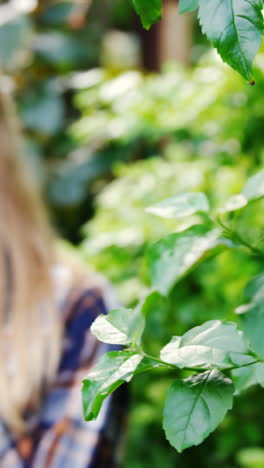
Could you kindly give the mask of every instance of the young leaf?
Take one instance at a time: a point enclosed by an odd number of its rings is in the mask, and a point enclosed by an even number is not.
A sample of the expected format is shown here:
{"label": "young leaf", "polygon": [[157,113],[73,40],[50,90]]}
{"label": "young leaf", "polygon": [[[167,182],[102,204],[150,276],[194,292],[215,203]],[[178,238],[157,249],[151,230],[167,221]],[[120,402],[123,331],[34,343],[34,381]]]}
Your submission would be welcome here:
{"label": "young leaf", "polygon": [[147,208],[145,211],[152,214],[159,216],[163,218],[183,218],[201,212],[208,212],[210,207],[206,195],[200,192],[195,193],[191,192],[178,194],[168,199],[164,200],[157,204]]}
{"label": "young leaf", "polygon": [[140,305],[140,309],[143,316],[146,317],[154,311],[160,308],[160,305],[163,305],[164,301],[166,301],[166,297],[165,299],[164,296],[160,295],[158,291],[153,290],[147,295],[141,303]]}
{"label": "young leaf", "polygon": [[189,270],[206,257],[221,250],[221,247],[231,244],[225,239],[221,239],[219,229],[210,230],[203,226],[199,225],[195,225],[183,232],[175,233],[168,235],[152,245],[147,252],[147,262],[149,272],[153,285],[161,294],[166,295],[181,278],[188,273]]}
{"label": "young leaf", "polygon": [[132,0],[134,6],[136,11],[139,15],[141,19],[141,21],[145,29],[149,29],[151,26],[153,24],[160,19],[162,10],[162,0]]}
{"label": "young leaf", "polygon": [[91,327],[91,332],[101,341],[111,344],[129,345],[132,342],[136,335],[141,335],[144,328],[144,319],[141,315],[139,309],[134,310],[130,309],[121,308],[113,310],[107,315],[101,314],[96,318]]}
{"label": "young leaf", "polygon": [[180,368],[189,367],[198,367],[206,369],[211,367],[226,368],[241,365],[256,361],[254,358],[246,354],[248,350],[241,333],[237,329],[236,323],[223,323],[217,320],[207,322],[200,326],[193,328],[181,337],[174,337],[161,351],[161,359],[166,362],[173,364]]}
{"label": "young leaf", "polygon": [[163,427],[167,438],[171,445],[181,452],[185,449],[191,446],[200,444],[219,424],[223,419],[227,411],[232,408],[233,396],[233,386],[232,381],[216,370],[212,370],[198,375],[194,375],[187,379],[182,381],[174,381],[168,391],[164,411]]}
{"label": "young leaf", "polygon": [[219,211],[223,213],[235,211],[245,207],[248,203],[256,200],[264,196],[264,169],[253,176],[249,178],[244,187],[241,193],[233,196],[229,199],[227,201],[224,207]]}
{"label": "young leaf", "polygon": [[198,0],[179,0],[179,10],[180,14],[182,14],[186,12],[190,12],[196,10],[198,7]]}
{"label": "young leaf", "polygon": [[247,284],[245,287],[244,292],[244,299],[246,303],[258,304],[264,302],[264,274],[259,274],[251,279]]}
{"label": "young leaf", "polygon": [[241,326],[243,332],[249,343],[249,347],[260,357],[264,360],[264,341],[263,337],[264,323],[264,307],[263,303],[261,304],[253,305],[244,313],[240,314]]}
{"label": "young leaf", "polygon": [[253,176],[249,178],[242,191],[242,193],[246,198],[248,201],[255,200],[259,198],[264,197],[264,169]]}
{"label": "young leaf", "polygon": [[250,386],[258,384],[264,387],[264,363],[256,363],[249,366],[239,368],[232,371],[232,379],[235,385],[236,393],[239,393],[244,390],[250,387]]}
{"label": "young leaf", "polygon": [[245,207],[248,203],[248,201],[245,197],[245,196],[241,194],[237,194],[229,198],[225,204],[224,207],[219,210],[222,213],[232,212],[240,209]]}
{"label": "young leaf", "polygon": [[129,382],[133,376],[136,370],[143,358],[141,355],[131,351],[113,351],[103,355],[88,375],[87,379],[83,381],[83,387],[82,391],[84,414],[85,420],[89,421],[96,418],[106,397],[112,393],[117,388],[125,382]]}
{"label": "young leaf", "polygon": [[262,12],[263,4],[262,0],[199,0],[199,17],[201,25],[203,31],[216,48],[224,61],[237,71],[247,80],[251,81],[251,71],[253,62],[261,43],[263,31],[263,21]]}

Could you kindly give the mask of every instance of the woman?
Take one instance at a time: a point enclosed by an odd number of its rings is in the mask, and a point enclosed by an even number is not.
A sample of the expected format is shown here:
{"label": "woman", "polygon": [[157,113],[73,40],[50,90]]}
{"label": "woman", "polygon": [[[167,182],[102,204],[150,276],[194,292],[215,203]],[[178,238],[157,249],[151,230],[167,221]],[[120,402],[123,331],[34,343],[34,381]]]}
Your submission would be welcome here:
{"label": "woman", "polygon": [[88,423],[83,421],[81,398],[81,382],[98,356],[110,348],[97,342],[88,329],[96,316],[107,309],[107,288],[96,280],[85,280],[68,268],[56,265],[52,235],[41,202],[21,166],[21,155],[16,122],[10,101],[6,95],[0,95],[0,308],[1,324],[0,335],[0,468],[41,467],[62,468],[113,467],[118,466],[117,456],[122,428],[122,393],[109,400],[99,418],[94,422]]}

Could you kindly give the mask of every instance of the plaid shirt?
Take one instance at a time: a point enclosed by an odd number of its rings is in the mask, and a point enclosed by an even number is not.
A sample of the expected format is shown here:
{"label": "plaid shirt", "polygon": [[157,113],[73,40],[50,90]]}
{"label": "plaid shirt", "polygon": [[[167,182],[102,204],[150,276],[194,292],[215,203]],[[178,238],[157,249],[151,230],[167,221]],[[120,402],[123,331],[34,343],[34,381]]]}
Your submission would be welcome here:
{"label": "plaid shirt", "polygon": [[101,288],[96,287],[89,289],[73,289],[63,308],[65,319],[65,336],[63,353],[58,373],[56,380],[45,396],[40,412],[34,415],[35,421],[31,433],[27,436],[16,439],[0,420],[0,468],[115,468],[119,466],[120,452],[124,430],[125,417],[127,406],[127,396],[126,387],[123,387],[106,400],[98,417],[95,421],[85,422],[83,418],[81,395],[82,380],[86,377],[90,368],[103,353],[114,347],[98,342],[90,332],[90,327],[94,319],[101,313],[107,313],[107,308],[104,293]]}

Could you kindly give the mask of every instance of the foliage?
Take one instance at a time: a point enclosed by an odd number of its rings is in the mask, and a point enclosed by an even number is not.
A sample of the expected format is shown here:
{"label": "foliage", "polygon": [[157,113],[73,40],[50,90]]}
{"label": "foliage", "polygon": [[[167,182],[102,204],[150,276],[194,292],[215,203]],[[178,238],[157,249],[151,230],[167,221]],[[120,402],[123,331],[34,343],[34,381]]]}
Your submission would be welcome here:
{"label": "foliage", "polygon": [[[0,48],[0,60],[3,71],[11,80],[8,85],[14,88],[25,134],[27,138],[26,151],[44,185],[45,194],[54,219],[62,235],[75,242],[79,240],[78,229],[93,213],[92,202],[96,193],[113,175],[112,166],[119,161],[131,161],[160,153],[167,141],[190,140],[196,153],[204,150],[203,144],[210,141],[205,150],[212,150],[212,133],[217,134],[220,127],[224,141],[213,140],[225,150],[225,145],[239,145],[241,140],[243,149],[249,145],[258,152],[260,140],[258,129],[263,125],[263,75],[260,55],[255,73],[258,86],[253,90],[245,89],[244,85],[212,58],[207,58],[192,74],[175,67],[164,69],[161,77],[133,71],[123,73],[95,68],[87,72],[87,68],[98,67],[102,39],[108,26],[106,22],[107,2],[105,10],[100,7],[102,0],[94,0],[82,27],[74,28],[71,20],[75,10],[75,2],[67,1],[44,4],[29,15],[18,15],[15,19],[0,26],[1,43],[9,46]],[[232,110],[234,126],[226,125],[223,109],[227,103]],[[115,0],[112,8],[121,14],[128,2]],[[211,108],[211,115],[207,118],[207,107]],[[113,22],[109,9],[109,23]]]}
{"label": "foliage", "polygon": [[[118,364],[108,364],[104,355],[95,373],[91,372],[84,384],[83,394],[86,420],[92,420],[102,402],[101,386],[97,391],[97,381],[107,382],[107,376],[111,374],[111,388],[125,381],[130,381],[133,374],[161,367],[166,368],[176,377],[181,369],[194,372],[189,378],[173,380],[167,394],[163,417],[163,426],[168,440],[179,452],[193,445],[198,445],[217,427],[233,404],[234,383],[239,380],[239,391],[243,386],[240,379],[253,365],[257,378],[251,380],[250,384],[263,383],[264,356],[263,343],[261,332],[263,323],[263,306],[260,299],[263,289],[262,276],[252,280],[246,289],[247,298],[251,293],[250,302],[240,311],[242,331],[238,330],[236,323],[212,320],[190,330],[182,336],[174,336],[168,344],[160,350],[159,357],[150,355],[145,350],[142,335],[151,310],[153,295],[161,294],[165,298],[180,280],[183,273],[187,274],[199,263],[204,262],[208,255],[215,255],[222,251],[216,248],[219,244],[230,250],[242,250],[261,260],[264,255],[256,239],[250,243],[240,233],[239,222],[248,206],[253,204],[264,196],[263,184],[257,185],[256,181],[263,178],[263,171],[248,180],[239,196],[245,198],[245,203],[235,206],[230,210],[229,202],[215,213],[211,212],[202,222],[164,237],[152,245],[147,251],[148,274],[150,281],[150,291],[133,311],[125,309],[110,312],[108,316],[99,316],[93,324],[92,331],[97,338],[107,343],[124,344],[129,348],[118,353],[117,360],[123,355],[126,363],[124,374]],[[166,217],[168,205],[174,207],[175,197],[162,204]],[[106,397],[110,392],[106,389],[102,395]],[[163,215],[160,203],[158,216]],[[233,213],[238,216],[234,222]],[[232,375],[239,371],[239,377]],[[180,203],[176,197],[176,207]],[[245,388],[250,383],[246,379]],[[217,223],[219,228],[211,227]],[[85,402],[89,402],[89,411]],[[115,374],[115,367],[120,370]],[[128,365],[128,351],[130,364]]]}
{"label": "foliage", "polygon": [[[175,66],[165,66],[160,75],[97,68],[99,51],[106,26],[106,8],[101,7],[103,0],[95,0],[82,25],[74,22],[75,3],[69,0],[45,4],[26,17],[20,14],[0,26],[0,63],[5,74],[3,84],[14,88],[27,139],[26,148],[37,175],[47,181],[47,198],[61,232],[76,241],[78,227],[92,215],[91,200],[113,176],[117,178],[96,198],[96,217],[82,229],[86,240],[79,249],[87,261],[109,277],[118,289],[124,304],[131,309],[119,309],[94,324],[93,329],[98,336],[107,332],[112,342],[121,342],[131,347],[131,339],[144,349],[144,360],[140,350],[119,351],[104,357],[86,387],[88,398],[84,403],[87,417],[95,416],[107,394],[137,373],[132,381],[134,404],[130,418],[131,423],[126,468],[140,468],[143,460],[154,468],[165,466],[191,467],[204,468],[215,466],[226,468],[263,466],[263,420],[260,410],[263,395],[254,384],[263,385],[263,362],[229,370],[230,362],[241,363],[245,355],[235,323],[240,316],[240,326],[255,352],[262,355],[262,340],[254,324],[262,324],[261,302],[262,297],[263,201],[251,190],[258,187],[261,195],[263,174],[259,175],[243,188],[247,175],[263,164],[263,137],[264,107],[263,54],[258,54],[253,74],[258,86],[248,87],[210,53],[195,69],[187,72]],[[252,58],[257,48],[262,27],[258,6],[253,11],[251,1],[246,13],[254,20],[249,31],[246,20],[236,15],[219,43],[215,35],[214,1],[206,2],[200,1],[200,13],[205,32],[227,61],[249,79]],[[156,275],[156,266],[151,261],[145,262],[143,256],[160,237],[169,238],[174,249],[180,244],[179,261],[184,254],[181,232],[187,232],[196,260],[189,271],[184,268],[176,269],[172,261],[172,276],[178,275],[176,284],[171,280],[168,297],[155,290],[148,295],[150,283],[149,271]],[[198,392],[205,376],[207,380],[201,394],[207,404],[217,407],[215,420],[206,420],[205,404],[199,398],[191,419],[201,415],[203,423],[201,434],[186,430],[186,440],[181,440],[170,419],[171,407],[176,402],[181,411],[181,396],[189,395],[189,386]],[[212,431],[230,405],[231,377],[239,394],[220,428],[201,445],[179,454],[162,439],[161,420],[167,390],[171,386],[164,425],[168,437],[180,451],[190,441],[196,443]],[[201,336],[199,324],[205,322],[209,330],[223,330],[238,345],[231,351],[192,342]],[[144,18],[146,27],[160,16],[160,1],[135,0],[134,5]],[[196,378],[183,368],[193,355],[193,346],[198,346],[197,359],[201,356],[218,369],[200,369]],[[116,0],[114,4],[115,25],[128,28],[132,2]],[[245,24],[246,41],[250,40],[249,55],[243,44],[235,52],[228,42],[236,32],[241,36]],[[213,384],[226,389],[224,408],[219,408],[216,393],[207,399]],[[212,232],[212,253],[202,243],[196,251],[196,240]],[[199,6],[197,0],[179,1],[182,14]],[[217,247],[216,212],[224,235]],[[223,2],[228,13],[231,3],[244,9],[245,1]],[[241,298],[243,287],[253,275],[259,275],[245,288],[245,298]],[[119,161],[134,161],[142,158],[146,161],[127,164],[112,165]],[[242,302],[239,312],[247,312],[236,316],[233,309]],[[222,18],[223,22],[230,20],[226,14]],[[249,246],[253,256],[247,256]],[[166,361],[166,367],[156,360]],[[242,239],[244,248],[238,248]],[[179,378],[175,383],[175,371]]]}
{"label": "foliage", "polygon": [[147,29],[149,29],[151,25],[155,22],[160,19],[161,15],[162,4],[162,0],[154,0],[151,5],[151,8],[148,1],[146,0],[133,0],[133,3],[136,10],[141,17],[142,22],[143,26]]}
{"label": "foliage", "polygon": [[[76,105],[81,109],[82,117],[73,127],[73,133],[80,143],[95,143],[105,145],[111,140],[115,141],[124,146],[128,142],[141,138],[148,139],[148,145],[158,143],[160,138],[185,127],[194,118],[208,106],[218,92],[223,89],[226,82],[223,70],[211,60],[206,69],[205,74],[201,76],[201,67],[192,74],[187,73],[177,67],[165,68],[161,75],[145,75],[137,71],[130,71],[114,77],[103,71],[98,77],[97,82],[91,86],[84,84],[84,89],[76,98]],[[217,69],[214,76],[211,68],[214,64]],[[205,78],[207,70],[211,75],[209,80]],[[191,107],[187,107],[188,102],[192,103]]]}
{"label": "foliage", "polygon": [[[170,68],[164,69],[161,77],[143,75],[131,86],[133,74],[124,74],[122,80],[105,76],[103,80],[89,89],[81,91],[76,101],[84,116],[73,128],[73,135],[82,144],[93,144],[93,134],[87,132],[96,114],[107,117],[98,122],[97,141],[105,148],[114,141],[115,147],[124,152],[130,143],[135,155],[147,155],[161,152],[167,156],[164,160],[152,159],[126,168],[120,167],[116,170],[119,180],[110,185],[98,199],[98,215],[84,230],[88,238],[84,245],[85,255],[121,287],[122,296],[130,306],[148,284],[145,266],[141,259],[148,243],[178,227],[184,229],[184,220],[165,220],[161,222],[148,214],[143,215],[143,208],[153,204],[182,190],[205,190],[214,207],[225,204],[227,198],[241,188],[249,166],[261,160],[261,139],[258,129],[261,124],[262,68],[260,55],[258,65],[258,88],[246,89],[231,73],[227,73],[214,59],[206,59],[192,75]],[[220,317],[235,320],[232,309],[238,302],[241,289],[251,275],[260,271],[259,263],[236,250],[231,253],[228,249],[218,257],[209,258],[181,282],[181,288],[175,288],[166,300],[157,293],[153,293],[144,304],[144,310],[151,308],[142,338],[147,352],[157,356],[158,351],[170,338],[172,323],[177,334],[184,334],[187,328],[208,319],[208,309],[212,318]],[[153,380],[143,373],[133,387],[137,397],[137,405],[132,415],[136,440],[130,449],[128,466],[133,466],[133,459],[139,460],[143,449],[141,437],[146,441],[160,440],[160,433],[153,432],[159,423],[162,401],[165,396],[165,388],[171,380],[171,375],[166,379],[163,373]],[[218,450],[230,459],[243,443],[260,442],[257,428],[251,437],[238,431],[234,421],[228,416],[230,426],[227,436],[222,435],[218,443],[224,445]],[[253,237],[252,221],[256,223],[257,236],[261,237],[261,219],[255,219],[255,211],[249,206],[239,221],[241,232]],[[153,448],[152,464],[174,463],[175,459],[166,447],[161,453],[161,444],[156,444],[156,452]],[[177,459],[178,466],[188,466],[186,455],[181,459]],[[242,155],[250,149],[251,161]],[[206,457],[199,452],[204,467]],[[108,88],[111,99],[104,99]],[[179,374],[185,381],[184,371],[179,370]],[[155,373],[162,372],[162,368],[156,366]],[[211,464],[218,462],[211,454]],[[195,214],[201,222],[201,212]],[[225,110],[228,104],[229,110],[228,117]],[[197,218],[185,224],[197,222]],[[199,153],[205,156],[197,159]]]}
{"label": "foliage", "polygon": [[[198,9],[198,15],[201,27],[204,33],[213,44],[224,61],[237,71],[252,84],[254,84],[251,74],[253,61],[258,51],[261,44],[263,32],[263,17],[262,13],[263,5],[263,0],[225,0],[220,2],[217,0],[180,0],[179,5],[179,9],[181,13],[189,12]],[[155,0],[150,3],[146,0],[133,0],[134,5],[141,18],[144,27],[148,29],[152,24],[160,18],[162,11],[162,0]]]}
{"label": "foliage", "polygon": [[[56,212],[67,213],[67,223],[73,218],[73,212],[82,213],[83,221],[89,217],[87,193],[93,194],[97,191],[99,179],[104,185],[105,178],[113,175],[113,165],[118,161],[130,161],[164,153],[168,151],[173,152],[173,143],[181,143],[184,152],[196,156],[203,153],[207,158],[216,157],[220,164],[236,163],[242,153],[249,152],[256,160],[261,161],[262,151],[261,129],[264,117],[263,88],[263,54],[258,55],[255,72],[259,86],[252,88],[247,86],[231,71],[227,70],[211,53],[191,72],[172,65],[164,67],[161,74],[145,74],[136,70],[117,73],[97,69],[77,76],[84,89],[78,89],[74,104],[80,112],[80,117],[70,128],[66,142],[70,141],[79,149],[67,158],[67,165],[58,166],[49,185],[49,199]],[[66,184],[69,190],[65,193],[63,188]],[[76,230],[77,221],[72,220]],[[230,111],[226,115],[226,105]]]}
{"label": "foliage", "polygon": [[[98,153],[101,147],[106,151],[112,144],[112,151],[119,149],[125,154],[128,150],[131,155],[147,156],[159,153],[167,142],[193,140],[189,142],[198,147],[209,140],[211,144],[211,151],[215,153],[222,147],[224,153],[230,138],[234,148],[233,152],[239,151],[240,144],[242,151],[248,150],[248,143],[250,139],[251,151],[255,149],[259,137],[256,126],[260,127],[263,119],[263,54],[259,55],[255,72],[259,85],[252,89],[247,87],[231,72],[227,71],[212,54],[206,56],[194,70],[189,73],[174,65],[164,67],[161,74],[143,74],[136,70],[114,75],[104,70],[91,71],[84,79],[83,88],[75,98],[75,103],[82,116],[71,128],[71,136],[80,144],[96,147]],[[230,106],[228,116],[225,114],[226,105]],[[212,137],[215,145],[219,144],[218,148],[213,148]]]}
{"label": "foliage", "polygon": [[[228,203],[229,209],[243,199],[230,198],[241,190],[248,174],[262,161],[263,83],[263,55],[258,55],[255,72],[259,85],[253,88],[245,86],[243,82],[210,54],[191,72],[185,72],[174,66],[165,67],[160,75],[134,72],[112,75],[104,71],[97,83],[80,91],[75,101],[81,112],[81,118],[70,131],[81,145],[101,144],[102,149],[129,155],[133,158],[144,157],[144,161],[117,165],[114,170],[115,179],[96,198],[96,215],[83,229],[84,240],[80,251],[88,263],[107,275],[117,288],[123,303],[131,308],[137,303],[137,299],[147,292],[149,281],[143,256],[151,243],[175,230],[179,231],[204,220],[208,211],[203,201],[204,210],[192,210],[201,203],[201,196],[196,197],[196,193],[206,192],[214,212]],[[170,466],[176,463],[180,468],[193,465],[193,457],[201,459],[201,466],[236,466],[235,457],[241,447],[261,444],[261,421],[256,422],[261,394],[253,397],[241,396],[244,405],[235,402],[235,410],[225,418],[224,427],[201,446],[185,452],[178,458],[163,441],[161,434],[161,421],[162,407],[171,376],[165,377],[163,368],[156,367],[154,374],[140,373],[132,384],[134,403],[130,418],[131,424],[129,442],[125,466],[131,468],[141,466],[139,460],[147,456],[155,468],[164,463]],[[204,321],[220,319],[235,321],[234,309],[241,300],[241,291],[250,277],[261,272],[261,264],[238,249],[226,249],[218,256],[210,256],[187,275],[166,299],[154,292],[143,308],[150,310],[142,338],[146,352],[156,356],[171,338],[171,334],[182,335],[190,328]],[[250,241],[256,237],[261,241],[263,220],[261,208],[263,203],[258,201],[259,211],[252,204],[245,207],[239,218],[239,232]],[[183,217],[161,219],[150,214],[153,210],[160,213],[160,201],[173,197],[175,201],[182,199],[181,212],[190,215],[188,219]],[[178,204],[171,205],[168,200],[164,215],[180,213]],[[247,430],[240,421],[245,417],[251,420]],[[179,369],[179,374],[184,380],[189,374]],[[150,454],[145,447],[150,445],[155,448]],[[95,123],[94,134],[88,131]],[[113,132],[113,128],[119,129],[120,133]],[[101,122],[98,116],[104,116]]]}

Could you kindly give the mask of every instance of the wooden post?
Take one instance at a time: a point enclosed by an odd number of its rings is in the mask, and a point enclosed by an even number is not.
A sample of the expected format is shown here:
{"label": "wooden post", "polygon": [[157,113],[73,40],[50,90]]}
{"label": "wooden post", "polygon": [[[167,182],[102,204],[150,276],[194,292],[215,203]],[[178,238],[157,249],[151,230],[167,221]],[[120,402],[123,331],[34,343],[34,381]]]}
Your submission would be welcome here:
{"label": "wooden post", "polygon": [[143,42],[144,64],[147,69],[159,71],[164,62],[169,61],[176,61],[187,67],[190,61],[190,55],[192,43],[193,21],[193,15],[187,13],[179,16],[178,7],[178,0],[163,0],[163,11],[162,20],[151,28],[150,31],[145,32],[141,32]]}
{"label": "wooden post", "polygon": [[178,1],[172,0],[165,0],[164,3],[162,20],[159,27],[159,65],[167,61],[176,61],[181,63],[186,66],[189,64],[192,41],[192,34],[193,14],[186,14],[180,15],[178,11]]}

